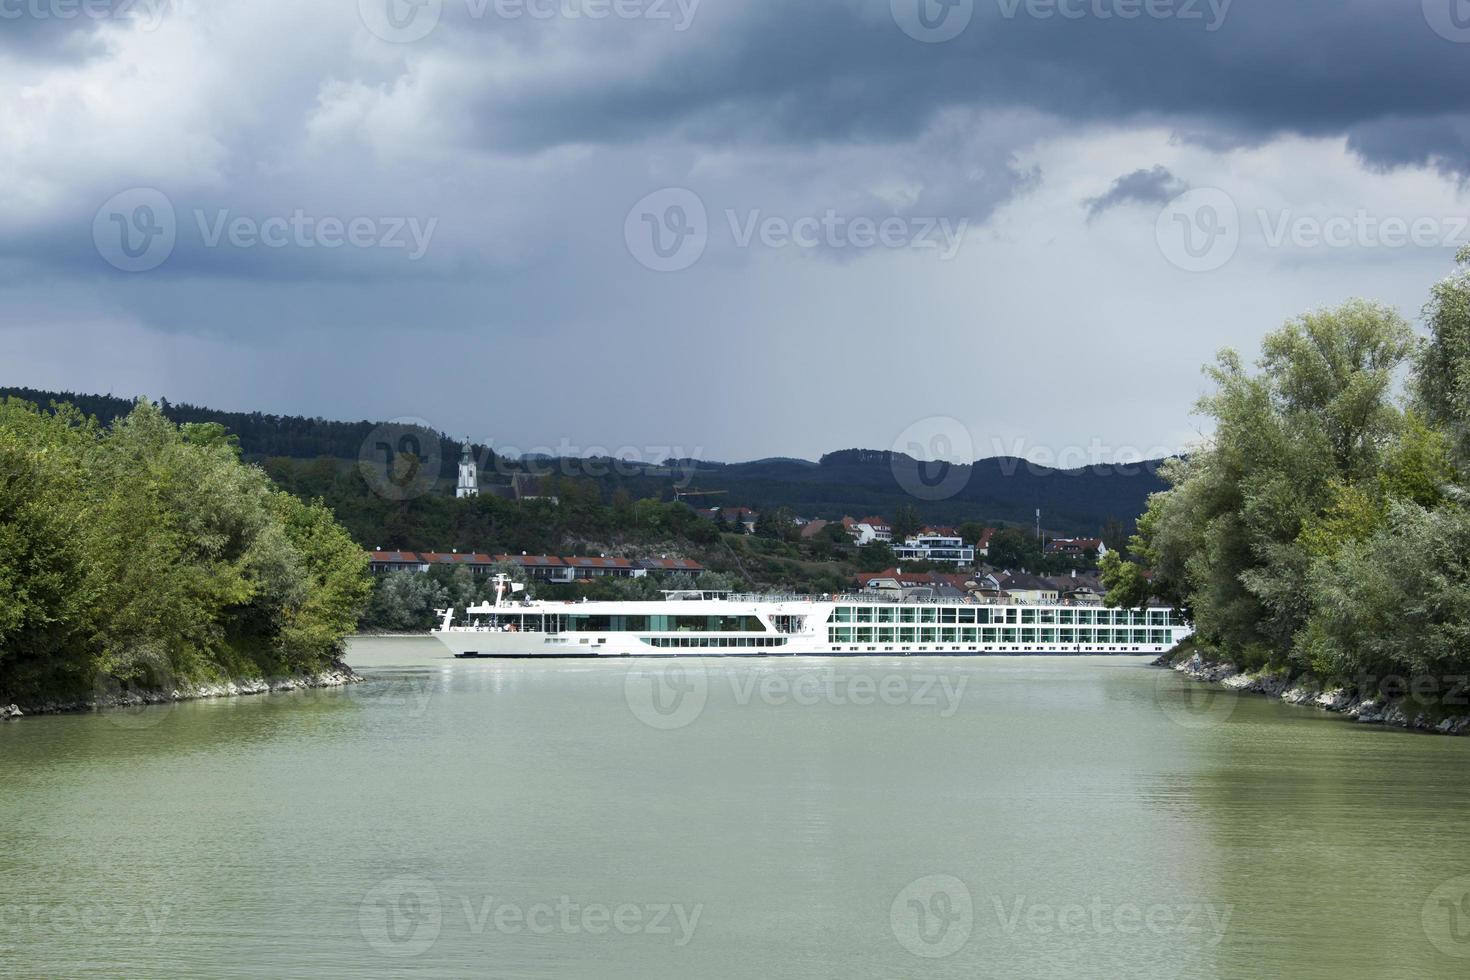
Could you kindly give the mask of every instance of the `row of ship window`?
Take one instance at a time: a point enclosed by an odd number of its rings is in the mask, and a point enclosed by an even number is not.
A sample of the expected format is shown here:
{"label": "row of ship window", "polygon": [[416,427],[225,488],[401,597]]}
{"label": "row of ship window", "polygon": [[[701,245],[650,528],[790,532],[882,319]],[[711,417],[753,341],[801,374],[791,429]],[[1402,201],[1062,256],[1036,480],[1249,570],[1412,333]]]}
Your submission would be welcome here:
{"label": "row of ship window", "polygon": [[643,642],[655,647],[662,648],[771,648],[786,645],[788,639],[771,637],[644,637]]}
{"label": "row of ship window", "polygon": [[1171,609],[1136,610],[1097,608],[1055,608],[887,605],[883,606],[839,606],[834,609],[831,623],[847,623],[969,625],[1034,625],[1168,627],[1175,625]]}
{"label": "row of ship window", "polygon": [[955,643],[978,644],[1010,643],[1073,644],[1144,644],[1159,645],[1172,643],[1171,631],[1167,629],[1110,629],[973,627],[828,627],[828,641],[833,644],[854,643]]}

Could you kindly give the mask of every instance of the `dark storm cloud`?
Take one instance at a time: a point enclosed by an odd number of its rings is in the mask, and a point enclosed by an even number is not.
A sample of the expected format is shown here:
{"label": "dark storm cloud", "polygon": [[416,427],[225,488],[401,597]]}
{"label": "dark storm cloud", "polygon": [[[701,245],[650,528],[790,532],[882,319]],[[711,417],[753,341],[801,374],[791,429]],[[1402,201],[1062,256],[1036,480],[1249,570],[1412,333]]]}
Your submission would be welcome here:
{"label": "dark storm cloud", "polygon": [[1187,189],[1186,185],[1161,164],[1150,169],[1141,169],[1117,178],[1106,193],[1084,200],[1089,221],[1094,220],[1109,209],[1130,203],[1145,204],[1164,204]]}
{"label": "dark storm cloud", "polygon": [[[914,135],[938,110],[957,105],[1026,106],[1077,122],[1178,121],[1208,141],[1252,143],[1283,133],[1355,135],[1353,146],[1371,162],[1389,164],[1437,159],[1447,169],[1470,171],[1470,147],[1461,133],[1449,139],[1436,121],[1470,113],[1470,45],[1450,42],[1432,28],[1420,4],[1386,0],[1178,0],[1160,5],[1172,16],[1121,19],[1130,0],[1060,0],[1060,6],[1083,16],[1061,16],[1055,0],[976,0],[972,22],[958,37],[941,44],[918,43],[896,27],[887,0],[762,5],[673,36],[640,70],[610,78],[581,75],[575,67],[508,97],[501,91],[484,91],[471,102],[485,140],[532,149],[571,141],[619,142],[673,129],[712,143],[743,141],[897,140]],[[1392,143],[1376,138],[1385,120],[1423,122],[1399,128]],[[516,43],[532,43],[496,24],[456,38],[456,44],[492,29]]]}

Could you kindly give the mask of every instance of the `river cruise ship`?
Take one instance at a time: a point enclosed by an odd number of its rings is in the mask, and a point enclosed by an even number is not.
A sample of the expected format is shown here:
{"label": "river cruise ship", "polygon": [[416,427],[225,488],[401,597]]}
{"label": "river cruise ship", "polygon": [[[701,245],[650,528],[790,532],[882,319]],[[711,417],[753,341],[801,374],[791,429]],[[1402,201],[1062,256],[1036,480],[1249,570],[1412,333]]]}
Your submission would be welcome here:
{"label": "river cruise ship", "polygon": [[1171,608],[1129,610],[1087,605],[887,598],[875,593],[817,597],[741,595],[707,592],[669,592],[659,601],[552,602],[505,598],[507,581],[497,576],[495,602],[468,608],[461,618],[454,609],[440,610],[441,622],[433,634],[459,658],[534,658],[716,656],[790,656],[1102,654],[1164,653],[1193,632]]}

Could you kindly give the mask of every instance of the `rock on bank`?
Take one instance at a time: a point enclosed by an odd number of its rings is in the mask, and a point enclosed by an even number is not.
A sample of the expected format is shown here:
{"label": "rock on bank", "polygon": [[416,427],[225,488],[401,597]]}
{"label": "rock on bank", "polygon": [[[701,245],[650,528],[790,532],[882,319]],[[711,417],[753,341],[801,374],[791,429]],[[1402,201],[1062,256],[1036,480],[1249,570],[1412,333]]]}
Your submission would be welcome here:
{"label": "rock on bank", "polygon": [[236,680],[209,684],[184,684],[168,689],[125,691],[101,690],[89,698],[74,700],[52,700],[16,705],[0,706],[0,722],[30,715],[88,711],[164,704],[193,700],[245,696],[342,686],[360,682],[362,678],[343,662],[337,661],[325,670],[298,676]]}
{"label": "rock on bank", "polygon": [[1155,665],[1169,667],[1198,681],[1218,684],[1232,690],[1276,697],[1290,704],[1309,706],[1346,715],[1361,723],[1377,724],[1448,735],[1470,734],[1470,714],[1445,715],[1443,710],[1431,711],[1403,700],[1394,702],[1380,696],[1362,697],[1345,688],[1325,686],[1312,677],[1291,678],[1266,672],[1251,674],[1228,662],[1208,660],[1197,652],[1186,659],[1173,662],[1168,654],[1155,661]]}

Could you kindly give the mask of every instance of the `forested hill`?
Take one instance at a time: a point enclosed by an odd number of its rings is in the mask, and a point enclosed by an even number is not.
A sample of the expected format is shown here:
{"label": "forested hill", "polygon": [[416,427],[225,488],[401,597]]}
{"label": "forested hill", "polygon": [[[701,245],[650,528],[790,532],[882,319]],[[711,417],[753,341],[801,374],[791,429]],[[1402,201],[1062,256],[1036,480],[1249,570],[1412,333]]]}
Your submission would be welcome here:
{"label": "forested hill", "polygon": [[[786,458],[727,464],[688,460],[594,466],[585,460],[506,461],[477,446],[476,457],[488,481],[506,481],[510,472],[526,471],[597,480],[606,499],[623,489],[636,498],[670,499],[676,486],[725,494],[691,499],[700,505],[747,506],[759,511],[783,507],[800,516],[832,518],[876,514],[891,517],[900,506],[912,505],[924,521],[957,524],[970,519],[1030,525],[1040,507],[1045,526],[1053,531],[1097,534],[1110,517],[1129,523],[1144,510],[1149,495],[1165,488],[1154,462],[1122,467],[1104,465],[1072,470],[1051,469],[1012,458],[992,458],[964,467],[937,467],[887,452],[854,449],[831,453],[816,462]],[[358,460],[377,423],[221,411],[162,400],[163,413],[177,423],[217,422],[237,437],[246,458]],[[129,413],[133,400],[118,397],[0,387],[0,398],[10,394],[46,407],[51,401],[68,402],[105,422]],[[460,445],[439,433],[425,432],[425,442],[440,441],[441,490],[452,489]]]}
{"label": "forested hill", "polygon": [[[177,424],[196,423],[219,423],[236,436],[245,455],[252,458],[281,457],[308,459],[329,456],[344,459],[356,459],[363,444],[377,424],[369,421],[346,422],[296,416],[283,416],[254,412],[228,412],[161,399],[159,405],[165,416]],[[69,403],[104,423],[127,416],[135,404],[135,399],[104,395],[45,391],[19,387],[0,387],[0,400],[12,395],[45,408],[53,401]]]}

